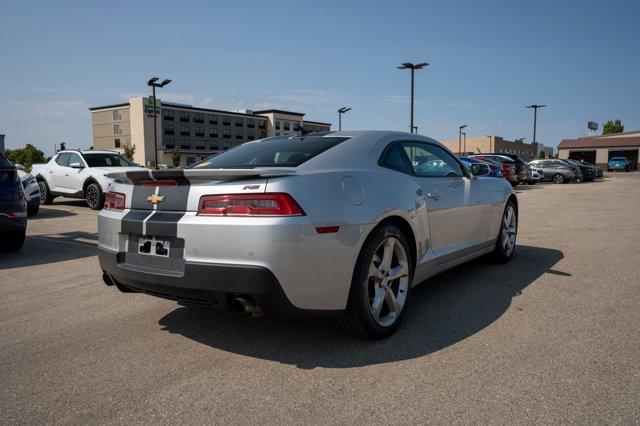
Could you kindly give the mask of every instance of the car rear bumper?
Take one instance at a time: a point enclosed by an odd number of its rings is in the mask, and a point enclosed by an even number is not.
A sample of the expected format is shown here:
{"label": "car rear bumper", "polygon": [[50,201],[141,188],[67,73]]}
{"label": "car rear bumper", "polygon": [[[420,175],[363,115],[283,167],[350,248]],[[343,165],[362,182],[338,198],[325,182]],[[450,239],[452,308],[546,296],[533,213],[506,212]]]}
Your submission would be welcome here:
{"label": "car rear bumper", "polygon": [[235,297],[242,297],[252,301],[267,314],[286,317],[335,317],[341,314],[342,310],[301,309],[294,306],[286,295],[276,277],[268,268],[260,266],[216,263],[184,262],[184,267],[181,274],[126,263],[126,257],[132,253],[118,252],[98,247],[98,256],[101,269],[114,284],[136,291],[188,304],[201,305],[231,311],[231,300]]}

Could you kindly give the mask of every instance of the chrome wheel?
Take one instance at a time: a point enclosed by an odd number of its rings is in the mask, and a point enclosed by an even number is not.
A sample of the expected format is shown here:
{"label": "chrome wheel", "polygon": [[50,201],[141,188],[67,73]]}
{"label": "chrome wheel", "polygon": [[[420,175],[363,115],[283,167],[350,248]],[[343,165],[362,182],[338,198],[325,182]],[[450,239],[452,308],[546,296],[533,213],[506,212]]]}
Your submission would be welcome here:
{"label": "chrome wheel", "polygon": [[39,190],[40,202],[41,204],[45,204],[46,203],[47,195],[47,187],[44,181],[40,181],[38,182]]}
{"label": "chrome wheel", "polygon": [[100,196],[99,191],[96,186],[92,184],[87,188],[86,193],[86,200],[91,208],[95,208],[98,204],[100,199]]}
{"label": "chrome wheel", "polygon": [[511,205],[508,205],[505,211],[503,218],[502,228],[501,235],[501,242],[505,255],[508,256],[512,253],[515,247],[517,228],[516,217],[514,209]]}
{"label": "chrome wheel", "polygon": [[554,183],[563,183],[564,181],[564,176],[560,174],[556,174],[553,179]]}
{"label": "chrome wheel", "polygon": [[394,324],[403,310],[409,288],[409,266],[407,254],[401,242],[393,236],[384,239],[375,251],[369,269],[369,276],[367,282],[367,289],[370,312],[375,322],[381,326],[389,326]]}

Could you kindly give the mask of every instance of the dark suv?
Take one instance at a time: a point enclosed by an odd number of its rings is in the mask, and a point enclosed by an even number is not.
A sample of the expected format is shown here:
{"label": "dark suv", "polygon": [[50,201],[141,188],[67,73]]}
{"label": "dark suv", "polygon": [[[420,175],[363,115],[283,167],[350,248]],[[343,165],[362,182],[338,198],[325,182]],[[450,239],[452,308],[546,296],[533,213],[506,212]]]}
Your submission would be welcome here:
{"label": "dark suv", "polygon": [[581,176],[577,181],[594,181],[597,177],[597,171],[595,167],[575,160],[569,159],[562,159],[561,161],[570,166],[580,167]]}
{"label": "dark suv", "polygon": [[22,184],[15,166],[10,162],[0,153],[0,251],[15,251],[21,248],[24,243],[27,223],[27,205]]}
{"label": "dark suv", "polygon": [[511,158],[515,162],[516,170],[516,175],[519,183],[534,183],[531,170],[528,164],[520,157],[516,154],[504,154],[493,153],[489,154],[482,154],[488,156],[505,156]]}

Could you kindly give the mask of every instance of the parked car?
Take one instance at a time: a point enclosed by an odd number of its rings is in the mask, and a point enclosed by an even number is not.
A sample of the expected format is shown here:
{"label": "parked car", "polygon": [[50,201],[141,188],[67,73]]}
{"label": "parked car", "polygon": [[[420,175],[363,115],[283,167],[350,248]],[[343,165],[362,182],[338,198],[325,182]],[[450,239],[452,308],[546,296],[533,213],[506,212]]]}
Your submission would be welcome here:
{"label": "parked car", "polygon": [[489,161],[482,160],[478,158],[463,157],[459,157],[460,161],[471,170],[474,164],[485,164],[489,167],[489,172],[484,175],[487,177],[492,177],[503,178],[504,176],[502,169],[500,165],[493,162]]}
{"label": "parked car", "polygon": [[542,170],[537,169],[533,167],[530,167],[532,176],[530,181],[527,182],[528,184],[533,185],[539,181],[543,180],[543,175]]}
{"label": "parked car", "polygon": [[124,156],[116,152],[108,151],[94,151],[67,150],[58,152],[47,164],[37,164],[32,166],[32,173],[39,184],[41,204],[51,204],[55,197],[60,196],[75,198],[84,198],[91,209],[98,210],[102,208],[104,201],[104,197],[113,179],[106,177],[108,173],[120,171],[143,171],[147,169],[136,166]]}
{"label": "parked car", "polygon": [[37,214],[39,210],[40,202],[40,196],[39,187],[35,177],[25,171],[23,166],[19,164],[16,164],[17,172],[22,184],[27,202],[27,211],[29,216]]}
{"label": "parked car", "polygon": [[297,137],[279,137],[249,142],[180,170],[116,173],[103,210],[98,214],[99,260],[105,283],[126,291],[142,292],[179,301],[245,313],[263,312],[291,317],[337,316],[340,326],[355,334],[371,338],[382,338],[392,334],[404,316],[413,285],[454,266],[489,252],[500,262],[508,262],[514,254],[517,230],[518,201],[510,185],[502,179],[475,178],[446,147],[432,139],[415,134],[379,131],[344,131]]}
{"label": "parked car", "polygon": [[531,171],[526,161],[523,160],[519,155],[515,154],[508,154],[504,153],[502,154],[496,153],[491,154],[484,154],[485,156],[490,155],[505,156],[512,159],[516,165],[516,174],[518,178],[519,183],[536,183],[532,181]]}
{"label": "parked car", "polygon": [[486,161],[491,161],[497,163],[501,165],[504,176],[507,181],[514,187],[518,185],[519,181],[516,171],[516,164],[514,160],[508,157],[500,155],[498,156],[480,154],[469,155],[468,158],[475,158],[480,159]]}
{"label": "parked car", "polygon": [[27,223],[27,205],[22,184],[17,172],[17,168],[0,152],[0,251],[14,251],[18,250],[23,246],[25,239]]}
{"label": "parked car", "polygon": [[555,160],[545,159],[547,160],[535,160],[529,163],[530,167],[537,170],[542,176],[542,181],[552,181],[555,183],[567,183],[578,179],[580,169],[574,166],[570,166],[562,162]]}
{"label": "parked car", "polygon": [[563,160],[558,160],[570,166],[578,167],[580,171],[580,176],[578,180],[579,182],[586,181],[592,181],[596,179],[596,170],[594,166],[584,164],[576,160],[566,159],[561,159]]}
{"label": "parked car", "polygon": [[630,164],[628,160],[624,157],[613,157],[609,160],[608,165],[608,171],[610,171],[623,170],[627,172],[630,171]]}

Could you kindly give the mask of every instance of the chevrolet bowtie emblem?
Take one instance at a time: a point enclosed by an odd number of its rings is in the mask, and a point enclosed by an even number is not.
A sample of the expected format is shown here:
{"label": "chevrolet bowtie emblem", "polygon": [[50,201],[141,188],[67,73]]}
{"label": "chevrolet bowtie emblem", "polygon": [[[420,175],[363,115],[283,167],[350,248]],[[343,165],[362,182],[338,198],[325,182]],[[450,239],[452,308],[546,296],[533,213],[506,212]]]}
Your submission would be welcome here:
{"label": "chevrolet bowtie emblem", "polygon": [[165,196],[160,196],[156,194],[152,194],[147,197],[147,201],[153,204],[157,204],[163,202],[165,198]]}

